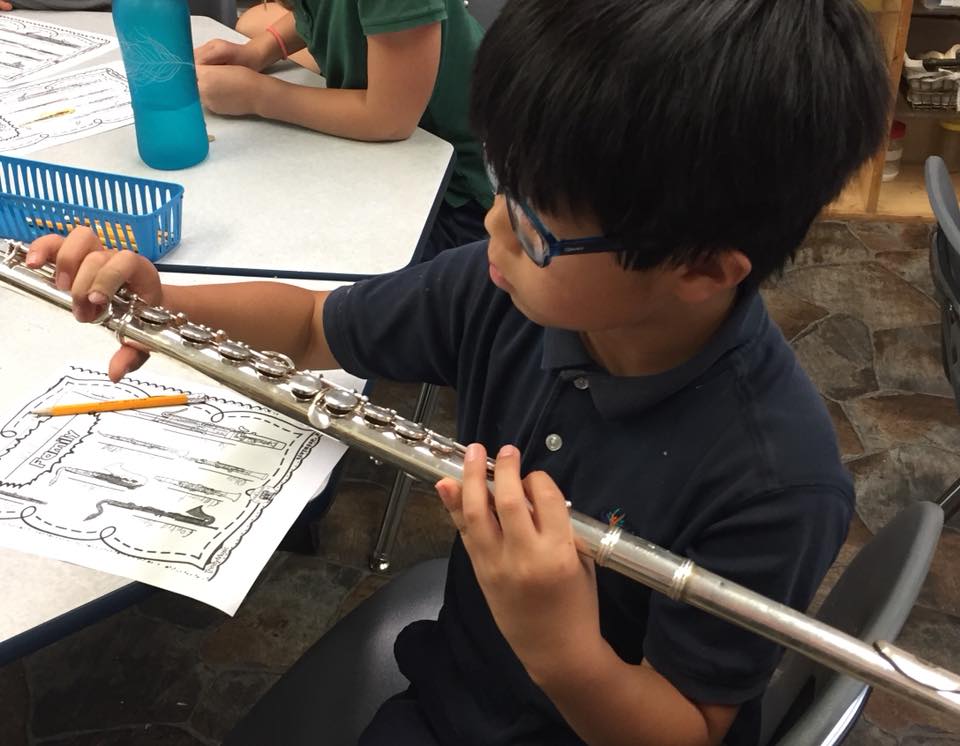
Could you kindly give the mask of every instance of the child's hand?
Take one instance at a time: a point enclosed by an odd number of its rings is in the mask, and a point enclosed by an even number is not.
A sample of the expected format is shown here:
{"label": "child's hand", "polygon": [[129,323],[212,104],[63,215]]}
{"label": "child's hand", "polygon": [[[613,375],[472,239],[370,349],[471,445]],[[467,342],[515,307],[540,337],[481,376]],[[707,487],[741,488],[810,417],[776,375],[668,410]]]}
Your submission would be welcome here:
{"label": "child's hand", "polygon": [[[107,306],[111,297],[123,286],[140,296],[146,303],[162,306],[163,294],[157,271],[149,260],[132,251],[105,250],[94,232],[90,228],[82,227],[74,230],[65,238],[55,235],[44,236],[31,243],[24,263],[34,269],[54,260],[56,265],[55,284],[60,290],[69,291],[73,298],[73,313],[80,322],[95,321]],[[116,381],[142,365],[148,357],[147,352],[126,342],[114,355],[109,364],[110,379]]]}
{"label": "child's hand", "polygon": [[263,63],[255,49],[250,43],[239,44],[220,39],[212,39],[194,50],[195,64],[200,65],[237,65],[259,71],[262,67]]}
{"label": "child's hand", "polygon": [[436,488],[460,533],[481,588],[501,632],[535,681],[541,682],[577,669],[588,659],[595,646],[602,643],[593,561],[579,557],[574,542],[574,535],[564,497],[548,474],[535,471],[520,481],[520,451],[507,445],[497,455],[493,510],[486,481],[486,452],[478,443],[467,448],[462,487],[453,479],[443,479]]}
{"label": "child's hand", "polygon": [[228,115],[242,115],[256,113],[260,84],[264,76],[245,67],[233,65],[198,65],[196,69],[200,96],[202,104],[214,113]]}
{"label": "child's hand", "polygon": [[0,11],[8,11],[13,10],[12,3],[5,0],[0,0]]}

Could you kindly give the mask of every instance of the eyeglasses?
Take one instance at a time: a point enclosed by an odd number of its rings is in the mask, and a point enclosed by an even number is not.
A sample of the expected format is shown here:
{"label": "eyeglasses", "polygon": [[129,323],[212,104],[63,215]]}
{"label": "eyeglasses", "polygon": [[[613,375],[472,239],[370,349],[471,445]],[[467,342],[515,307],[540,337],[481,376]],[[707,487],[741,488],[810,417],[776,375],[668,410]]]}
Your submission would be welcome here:
{"label": "eyeglasses", "polygon": [[598,236],[559,240],[547,229],[537,215],[526,205],[504,194],[508,213],[511,225],[524,251],[538,267],[546,267],[554,257],[575,254],[621,251],[622,247],[621,243],[605,236]]}

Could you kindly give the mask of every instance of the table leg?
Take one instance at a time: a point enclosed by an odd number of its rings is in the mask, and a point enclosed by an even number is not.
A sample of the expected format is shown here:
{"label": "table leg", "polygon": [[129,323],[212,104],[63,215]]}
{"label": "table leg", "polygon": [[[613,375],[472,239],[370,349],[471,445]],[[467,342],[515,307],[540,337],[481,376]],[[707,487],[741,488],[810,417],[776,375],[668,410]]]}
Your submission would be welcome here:
{"label": "table leg", "polygon": [[[377,541],[369,563],[372,570],[379,573],[389,572],[392,551],[398,531],[403,510],[406,504],[413,479],[403,471],[398,471],[395,480],[388,497]],[[427,425],[435,410],[437,402],[438,388],[430,384],[422,384],[414,411],[413,420]]]}
{"label": "table leg", "polygon": [[946,523],[955,514],[960,510],[960,479],[958,479],[944,492],[936,502],[940,505],[944,512],[944,522]]}

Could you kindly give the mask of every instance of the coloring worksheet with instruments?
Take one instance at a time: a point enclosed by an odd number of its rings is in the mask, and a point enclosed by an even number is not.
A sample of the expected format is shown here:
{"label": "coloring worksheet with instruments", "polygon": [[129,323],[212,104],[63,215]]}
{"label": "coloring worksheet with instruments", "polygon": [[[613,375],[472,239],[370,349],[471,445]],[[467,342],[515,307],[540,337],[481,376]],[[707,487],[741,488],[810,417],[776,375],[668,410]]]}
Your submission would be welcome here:
{"label": "coloring worksheet with instruments", "polygon": [[133,119],[128,83],[121,62],[115,62],[6,89],[0,88],[0,154],[20,155],[132,124]]}
{"label": "coloring worksheet with instruments", "polygon": [[74,29],[8,14],[0,14],[0,88],[32,82],[40,78],[58,74],[67,69],[118,48],[118,42],[115,37]]}
{"label": "coloring worksheet with instruments", "polygon": [[[66,561],[137,580],[190,596],[233,615],[275,548],[308,501],[324,487],[346,447],[308,427],[226,389],[164,379],[163,384],[135,374],[115,384],[93,367],[71,366],[51,382],[37,382],[34,394],[0,417],[0,546]],[[32,410],[58,405],[163,395],[182,392],[208,397],[201,404],[48,417],[32,414]],[[343,386],[360,387],[364,382],[338,370],[324,375]]]}

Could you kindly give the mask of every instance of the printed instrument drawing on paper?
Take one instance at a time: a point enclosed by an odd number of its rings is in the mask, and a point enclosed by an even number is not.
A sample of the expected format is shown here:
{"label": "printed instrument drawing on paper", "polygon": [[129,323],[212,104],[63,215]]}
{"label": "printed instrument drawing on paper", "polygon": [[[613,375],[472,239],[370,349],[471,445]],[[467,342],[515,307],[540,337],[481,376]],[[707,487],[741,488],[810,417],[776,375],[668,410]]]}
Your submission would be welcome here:
{"label": "printed instrument drawing on paper", "polygon": [[312,429],[224,389],[192,390],[210,397],[204,404],[56,417],[38,417],[28,412],[49,405],[172,393],[169,387],[132,378],[114,384],[102,373],[72,366],[61,378],[0,422],[0,545],[58,558],[154,584],[195,597],[232,614],[303,505],[321,489],[345,447]]}
{"label": "printed instrument drawing on paper", "polygon": [[96,134],[130,124],[133,120],[128,83],[121,66],[119,62],[87,69],[34,83],[0,90],[0,153],[22,154]]}
{"label": "printed instrument drawing on paper", "polygon": [[11,15],[0,15],[0,86],[9,86],[35,80],[40,77],[55,74],[67,67],[72,66],[116,48],[118,44],[116,38],[95,33],[82,31]]}

